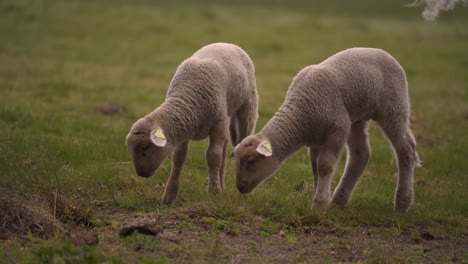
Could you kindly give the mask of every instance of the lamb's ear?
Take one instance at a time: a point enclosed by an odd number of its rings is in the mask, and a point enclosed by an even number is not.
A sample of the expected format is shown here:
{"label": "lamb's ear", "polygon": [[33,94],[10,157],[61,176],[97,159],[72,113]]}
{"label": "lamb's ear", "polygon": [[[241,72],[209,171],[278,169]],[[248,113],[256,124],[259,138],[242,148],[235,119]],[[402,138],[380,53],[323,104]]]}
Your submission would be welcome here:
{"label": "lamb's ear", "polygon": [[167,140],[162,129],[160,128],[154,129],[156,130],[151,131],[150,136],[151,141],[157,146],[159,147],[163,147],[167,144]]}
{"label": "lamb's ear", "polygon": [[234,158],[235,156],[235,151],[238,145],[237,144],[234,148],[234,150],[229,154],[229,158]]}
{"label": "lamb's ear", "polygon": [[230,155],[229,153],[229,157],[231,158],[235,158],[236,157],[236,153],[235,153],[237,146],[240,146],[238,145],[236,146],[235,146],[231,153]]}
{"label": "lamb's ear", "polygon": [[263,142],[259,144],[256,150],[256,151],[260,154],[267,157],[272,156],[272,151],[271,144],[267,141],[263,141]]}

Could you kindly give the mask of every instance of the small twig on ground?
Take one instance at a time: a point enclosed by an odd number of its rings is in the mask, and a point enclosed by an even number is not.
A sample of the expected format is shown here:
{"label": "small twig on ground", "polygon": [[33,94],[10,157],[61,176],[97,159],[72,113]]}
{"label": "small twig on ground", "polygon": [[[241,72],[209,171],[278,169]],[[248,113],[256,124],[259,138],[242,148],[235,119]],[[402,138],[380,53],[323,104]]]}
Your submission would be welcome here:
{"label": "small twig on ground", "polygon": [[126,165],[134,163],[131,161],[127,161],[125,162],[116,162],[110,164],[112,165]]}

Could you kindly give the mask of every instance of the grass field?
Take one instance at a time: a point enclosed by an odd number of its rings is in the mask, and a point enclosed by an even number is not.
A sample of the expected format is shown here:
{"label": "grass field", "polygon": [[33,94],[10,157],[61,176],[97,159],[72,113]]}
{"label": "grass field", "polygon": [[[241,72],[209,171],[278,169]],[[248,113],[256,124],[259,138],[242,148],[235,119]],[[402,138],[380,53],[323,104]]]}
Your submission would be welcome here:
{"label": "grass field", "polygon": [[[110,263],[156,263],[207,262],[211,263],[386,262],[468,262],[468,162],[468,32],[468,8],[460,6],[453,12],[442,13],[435,23],[422,21],[420,8],[409,8],[406,1],[346,1],[264,0],[246,1],[155,1],[1,0],[0,5],[0,199],[1,218],[0,263],[93,263],[106,261]],[[313,180],[306,150],[302,150],[285,163],[281,170],[250,195],[240,196],[235,187],[235,167],[232,160],[228,160],[225,192],[216,196],[206,194],[207,170],[204,157],[207,141],[191,142],[183,173],[179,198],[172,207],[159,203],[170,168],[169,160],[149,179],[139,178],[134,171],[130,156],[124,144],[126,134],[133,123],[163,102],[168,85],[179,63],[201,47],[211,42],[232,42],[244,48],[255,63],[260,101],[257,131],[265,124],[278,108],[294,75],[304,66],[320,62],[337,51],[356,46],[378,47],[387,50],[400,62],[407,72],[412,106],[412,127],[418,141],[418,150],[424,166],[415,171],[416,204],[407,214],[393,213],[392,206],[397,168],[389,146],[376,125],[370,126],[372,157],[347,209],[311,210]],[[154,236],[134,234],[125,238],[118,237],[121,226],[137,215],[154,217],[159,228],[164,231]],[[107,103],[123,105],[127,111],[112,114],[102,114],[94,108]],[[56,232],[50,232],[37,221],[43,215]],[[343,167],[343,161],[333,181],[336,186]],[[87,243],[81,234],[100,238]],[[25,211],[38,213],[27,218]]]}

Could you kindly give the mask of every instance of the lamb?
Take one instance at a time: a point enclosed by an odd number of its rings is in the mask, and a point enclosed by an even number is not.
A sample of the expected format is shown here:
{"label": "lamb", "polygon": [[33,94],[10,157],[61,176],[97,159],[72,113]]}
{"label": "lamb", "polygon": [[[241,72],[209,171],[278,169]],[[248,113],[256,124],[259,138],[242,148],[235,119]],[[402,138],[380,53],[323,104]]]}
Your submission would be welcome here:
{"label": "lamb", "polygon": [[[383,50],[368,48],[351,48],[338,53],[319,64],[306,67],[297,74],[289,88],[284,102],[272,118],[259,133],[246,137],[230,154],[236,158],[236,182],[238,190],[242,193],[248,193],[279,169],[282,163],[303,146],[308,147],[314,178],[314,193],[313,206],[326,209],[332,203],[342,206],[346,205],[358,180],[370,158],[370,149],[367,130],[368,120],[373,119],[379,124],[393,148],[398,164],[399,173],[394,204],[395,211],[406,211],[412,206],[414,198],[413,187],[413,168],[419,164],[415,139],[410,129],[410,106],[405,71],[394,58]],[[331,183],[334,172],[345,144],[347,144],[347,163],[342,177],[331,198]]]}
{"label": "lamb", "polygon": [[171,203],[176,199],[179,189],[179,179],[186,156],[189,140],[201,140],[209,137],[209,145],[206,151],[206,157],[209,175],[208,182],[208,190],[212,193],[220,193],[224,187],[225,160],[227,144],[227,133],[229,129],[231,141],[234,146],[247,136],[253,133],[258,115],[258,97],[256,89],[255,69],[252,61],[245,51],[236,45],[225,43],[213,43],[202,48],[180,64],[171,82],[164,102],[155,110],[137,121],[132,127],[126,138],[126,143],[131,153],[137,175],[144,177],[150,177],[159,167],[169,154],[173,152],[172,169],[161,201],[167,204]]}

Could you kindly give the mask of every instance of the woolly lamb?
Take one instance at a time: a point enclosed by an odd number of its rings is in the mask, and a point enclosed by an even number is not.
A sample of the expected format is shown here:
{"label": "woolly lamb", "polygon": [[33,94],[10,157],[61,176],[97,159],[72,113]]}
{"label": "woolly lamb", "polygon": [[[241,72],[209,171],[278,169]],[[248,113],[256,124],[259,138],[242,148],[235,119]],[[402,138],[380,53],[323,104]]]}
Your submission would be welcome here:
{"label": "woolly lamb", "polygon": [[[395,211],[405,211],[411,207],[414,198],[413,189],[413,171],[419,160],[416,150],[416,143],[410,128],[410,107],[405,72],[396,60],[383,50],[367,48],[353,48],[338,53],[319,64],[306,67],[297,74],[289,88],[285,100],[279,110],[259,133],[246,138],[236,147],[231,155],[236,157],[236,177],[238,190],[242,193],[249,193],[268,177],[276,172],[284,161],[303,146],[309,147],[309,155],[314,176],[314,205],[321,208],[327,208],[331,202],[342,206],[346,205],[358,180],[370,158],[370,148],[368,140],[367,127],[368,120],[373,119],[380,125],[393,147],[398,163],[399,174],[395,200]],[[346,168],[339,184],[333,194],[333,201],[330,193],[332,177],[345,143],[348,150]]]}
{"label": "woolly lamb", "polygon": [[229,130],[232,144],[236,145],[244,138],[253,132],[256,125],[258,97],[256,89],[255,71],[253,63],[247,54],[240,48],[232,44],[222,43],[215,43],[202,48],[195,53],[178,67],[169,87],[165,101],[155,110],[137,121],[132,127],[126,139],[126,143],[132,155],[136,171],[139,176],[146,177],[151,176],[169,154],[173,152],[172,170],[162,199],[162,203],[171,203],[177,198],[179,187],[179,179],[186,156],[189,140],[201,140],[209,136],[209,145],[206,151],[206,157],[209,173],[208,190],[213,193],[219,193],[224,187],[224,176],[227,141],[227,131]]}

